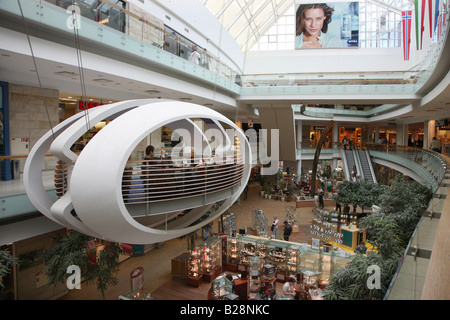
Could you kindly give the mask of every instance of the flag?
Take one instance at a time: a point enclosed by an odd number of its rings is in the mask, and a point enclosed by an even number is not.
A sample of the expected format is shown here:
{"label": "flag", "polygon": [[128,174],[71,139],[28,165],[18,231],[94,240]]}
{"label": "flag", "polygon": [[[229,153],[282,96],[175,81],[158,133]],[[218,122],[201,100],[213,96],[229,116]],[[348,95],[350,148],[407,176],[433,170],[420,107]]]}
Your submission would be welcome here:
{"label": "flag", "polygon": [[425,1],[427,0],[422,0],[421,3],[421,17],[420,24],[421,22],[420,37],[420,49],[422,49],[423,36],[424,28],[424,24],[425,6]]}
{"label": "flag", "polygon": [[410,48],[410,43],[411,27],[412,11],[403,11],[402,14],[402,21],[403,41],[403,46],[404,60],[409,60]]}
{"label": "flag", "polygon": [[437,34],[437,28],[439,17],[439,6],[440,0],[435,0],[435,11],[434,22],[433,29]]}
{"label": "flag", "polygon": [[434,0],[428,0],[428,4],[429,18],[429,28],[430,38],[432,38],[433,25],[432,22],[432,1]]}
{"label": "flag", "polygon": [[414,1],[415,13],[415,21],[416,39],[416,45],[418,51],[419,49],[419,5],[418,0],[416,0]]}

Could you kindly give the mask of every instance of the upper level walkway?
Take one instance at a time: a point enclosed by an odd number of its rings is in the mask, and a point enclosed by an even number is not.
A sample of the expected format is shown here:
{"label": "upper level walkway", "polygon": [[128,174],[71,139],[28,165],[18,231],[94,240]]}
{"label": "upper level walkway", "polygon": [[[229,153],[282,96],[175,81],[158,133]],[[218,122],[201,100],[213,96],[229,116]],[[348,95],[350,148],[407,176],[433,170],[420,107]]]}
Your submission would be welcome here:
{"label": "upper level walkway", "polygon": [[[23,17],[27,22],[30,35],[77,48],[73,39],[75,33],[85,50],[121,61],[126,57],[126,62],[154,70],[165,70],[175,77],[194,81],[199,85],[232,97],[245,104],[295,103],[299,101],[315,103],[330,103],[335,104],[348,102],[375,103],[390,109],[399,105],[423,103],[422,99],[442,82],[446,82],[441,87],[446,87],[450,81],[447,76],[450,62],[445,58],[450,51],[450,44],[447,40],[449,16],[444,23],[443,32],[437,41],[433,42],[421,62],[411,70],[396,72],[385,71],[381,72],[336,72],[300,74],[291,73],[267,74],[239,74],[235,69],[225,64],[221,58],[199,50],[201,64],[194,63],[188,60],[193,49],[192,43],[187,39],[166,30],[163,25],[145,19],[133,11],[114,8],[116,12],[129,22],[126,28],[114,28],[113,23],[101,23],[93,18],[92,9],[82,7],[81,16],[72,16],[73,12],[67,11],[68,2],[60,2],[36,0],[20,0],[20,7],[17,1],[0,0],[1,26],[24,33]],[[348,110],[347,115],[373,116],[378,111],[364,110]],[[73,19],[82,25],[81,29],[68,28],[68,23]],[[336,107],[332,112],[343,113]],[[105,83],[106,88],[111,84]]]}

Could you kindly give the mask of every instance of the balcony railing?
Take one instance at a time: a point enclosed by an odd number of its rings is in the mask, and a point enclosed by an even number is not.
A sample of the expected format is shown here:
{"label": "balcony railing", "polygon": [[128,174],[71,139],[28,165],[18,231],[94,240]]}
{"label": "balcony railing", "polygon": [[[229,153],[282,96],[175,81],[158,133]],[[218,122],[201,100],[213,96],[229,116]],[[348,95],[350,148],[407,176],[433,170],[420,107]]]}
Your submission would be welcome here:
{"label": "balcony railing", "polygon": [[122,193],[125,204],[137,204],[171,200],[204,195],[214,192],[225,190],[239,184],[242,178],[244,171],[244,160],[240,155],[230,157],[205,159],[198,158],[174,160],[166,159],[155,159],[149,160],[129,161],[124,171],[122,183]]}

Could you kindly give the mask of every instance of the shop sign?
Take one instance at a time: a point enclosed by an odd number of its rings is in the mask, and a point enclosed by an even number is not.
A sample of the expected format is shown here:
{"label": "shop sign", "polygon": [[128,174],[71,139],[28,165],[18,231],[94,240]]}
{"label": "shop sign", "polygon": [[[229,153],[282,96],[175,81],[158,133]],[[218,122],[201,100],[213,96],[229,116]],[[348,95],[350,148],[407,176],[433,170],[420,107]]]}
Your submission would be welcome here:
{"label": "shop sign", "polygon": [[323,131],[325,128],[325,126],[314,126],[314,130],[317,131],[315,130],[319,130]]}
{"label": "shop sign", "polygon": [[435,122],[435,126],[438,127],[444,127],[448,126],[448,119],[443,119],[445,120],[436,120]]}
{"label": "shop sign", "polygon": [[94,108],[100,105],[104,105],[105,104],[101,102],[89,101],[91,102],[87,101],[79,100],[78,102],[79,110],[84,110]]}

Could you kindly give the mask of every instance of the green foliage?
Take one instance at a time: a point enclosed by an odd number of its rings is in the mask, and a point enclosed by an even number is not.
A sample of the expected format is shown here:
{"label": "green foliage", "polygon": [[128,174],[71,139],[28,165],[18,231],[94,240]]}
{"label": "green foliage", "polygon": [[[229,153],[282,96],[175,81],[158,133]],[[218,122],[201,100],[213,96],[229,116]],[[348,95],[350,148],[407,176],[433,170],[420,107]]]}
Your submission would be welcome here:
{"label": "green foliage", "polygon": [[[118,281],[117,277],[117,273],[119,269],[119,256],[124,252],[119,244],[96,239],[92,237],[73,231],[69,236],[60,236],[55,239],[55,245],[47,250],[44,256],[46,267],[46,274],[49,280],[49,285],[55,285],[60,282],[65,283],[68,277],[67,268],[73,264],[81,268],[81,275],[87,283],[97,282],[97,289],[102,293],[103,297],[106,290],[109,286],[117,285]],[[96,258],[95,264],[88,259],[96,255],[96,249],[89,248],[88,243],[94,240],[99,245],[104,247]]]}
{"label": "green foliage", "polygon": [[18,263],[18,260],[11,255],[9,251],[10,250],[0,250],[0,289],[2,289],[3,291],[4,286],[2,280],[3,277],[7,276],[10,272],[13,265]]}
{"label": "green foliage", "polygon": [[380,201],[380,197],[384,194],[386,187],[382,185],[377,184],[369,183],[365,181],[344,181],[339,187],[337,194],[337,196],[334,196],[333,200],[337,201],[343,205],[343,206],[350,205],[358,206],[362,208],[366,207],[370,207],[374,204],[376,204]]}
{"label": "green foliage", "polygon": [[[398,266],[403,253],[420,219],[420,212],[426,208],[432,196],[431,189],[413,181],[406,181],[401,178],[395,178],[390,187],[382,186],[370,186],[366,183],[347,181],[340,185],[338,194],[335,198],[343,204],[363,205],[368,206],[376,203],[381,209],[377,212],[372,213],[359,220],[360,227],[366,230],[367,240],[378,250],[378,254],[369,256],[358,255],[344,268],[335,273],[330,279],[330,283],[325,289],[325,298],[330,300],[383,299],[387,289]],[[370,275],[366,272],[369,265],[376,265],[380,268],[381,276],[381,288],[370,290],[367,284],[367,279]]]}
{"label": "green foliage", "polygon": [[[361,255],[356,255],[348,265],[331,276],[329,285],[324,290],[324,299],[329,300],[382,300],[400,261],[400,256],[388,259],[384,259],[380,256],[376,255],[369,256]],[[369,289],[367,283],[371,273],[367,272],[368,268],[375,265],[380,268],[380,288]]]}

